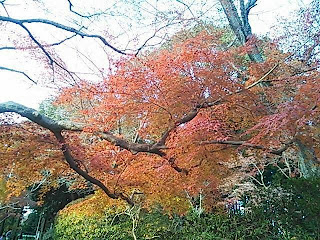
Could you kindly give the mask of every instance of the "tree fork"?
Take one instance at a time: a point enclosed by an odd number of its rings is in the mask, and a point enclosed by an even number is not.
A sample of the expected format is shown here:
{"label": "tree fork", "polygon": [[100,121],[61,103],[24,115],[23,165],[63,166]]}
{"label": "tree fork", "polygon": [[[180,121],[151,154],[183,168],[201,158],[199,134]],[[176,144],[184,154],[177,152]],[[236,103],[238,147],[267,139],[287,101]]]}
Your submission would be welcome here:
{"label": "tree fork", "polygon": [[[239,42],[243,45],[247,42],[252,38],[251,27],[249,23],[248,16],[250,11],[256,4],[256,0],[251,0],[244,6],[244,0],[240,0],[241,12],[241,19],[234,4],[233,0],[219,0],[219,1],[223,8],[225,14],[228,20],[230,26],[232,30],[236,36]],[[252,50],[248,54],[250,58],[253,62],[264,62],[260,52],[255,44],[252,44]]]}
{"label": "tree fork", "polygon": [[91,176],[86,172],[81,169],[77,164],[71,153],[70,149],[63,136],[61,132],[65,129],[62,126],[50,119],[40,114],[35,110],[13,102],[8,102],[0,104],[0,113],[10,112],[14,112],[22,116],[27,118],[33,122],[47,129],[52,132],[59,143],[60,144],[60,148],[63,154],[66,161],[73,170],[85,179],[100,188],[105,192],[107,196],[113,199],[122,199],[126,201],[129,205],[133,206],[134,202],[130,198],[126,196],[122,193],[113,193],[109,190],[107,186],[97,179]]}

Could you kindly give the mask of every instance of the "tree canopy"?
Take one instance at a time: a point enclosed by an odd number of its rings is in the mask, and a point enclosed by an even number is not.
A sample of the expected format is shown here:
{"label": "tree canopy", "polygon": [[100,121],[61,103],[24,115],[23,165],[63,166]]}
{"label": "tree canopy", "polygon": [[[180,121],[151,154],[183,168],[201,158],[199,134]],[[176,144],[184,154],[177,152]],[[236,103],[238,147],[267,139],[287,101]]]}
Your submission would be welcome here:
{"label": "tree canopy", "polygon": [[[319,15],[316,1],[299,13],[297,27],[305,30],[310,35],[304,43],[304,32],[295,32],[296,36],[284,35],[276,39],[266,38],[260,39],[252,34],[248,16],[257,1],[241,1],[239,14],[232,0],[220,0],[221,7],[228,21],[224,26],[199,21],[186,29],[181,29],[162,42],[160,47],[146,48],[149,39],[131,51],[119,47],[109,33],[97,34],[85,30],[85,24],[78,27],[43,18],[25,18],[11,17],[10,12],[0,17],[1,29],[13,24],[19,31],[7,34],[14,37],[14,46],[3,46],[1,50],[13,50],[33,57],[42,67],[39,71],[44,71],[44,84],[54,85],[59,91],[51,105],[42,112],[14,102],[0,103],[0,113],[16,113],[29,120],[18,123],[10,122],[10,115],[3,115],[1,126],[0,147],[1,174],[12,197],[46,179],[70,178],[76,187],[85,188],[88,181],[98,187],[111,199],[122,200],[132,206],[138,203],[148,207],[158,203],[167,211],[185,212],[191,199],[199,195],[204,196],[205,208],[210,209],[216,205],[222,193],[230,196],[235,184],[250,181],[267,188],[263,173],[268,166],[275,166],[285,177],[319,177],[319,105],[320,99],[319,68]],[[71,70],[53,46],[63,46],[63,42],[76,37],[94,40],[98,43],[97,51],[107,51],[108,61],[105,68],[99,68],[96,78],[88,78]],[[59,31],[72,35],[57,42],[39,40],[30,27],[36,24],[41,24]],[[87,15],[75,11],[72,1],[67,1],[70,11],[85,22],[105,14],[101,13]],[[33,82],[39,82],[30,77],[26,72],[6,67],[0,69],[20,73]],[[174,16],[167,15],[162,22],[171,25],[177,20]],[[187,3],[178,2],[186,7],[184,11],[192,12]],[[3,10],[11,8],[2,0]],[[150,40],[156,37],[159,26]],[[184,15],[180,12],[180,22]],[[293,28],[285,24],[283,28]]]}

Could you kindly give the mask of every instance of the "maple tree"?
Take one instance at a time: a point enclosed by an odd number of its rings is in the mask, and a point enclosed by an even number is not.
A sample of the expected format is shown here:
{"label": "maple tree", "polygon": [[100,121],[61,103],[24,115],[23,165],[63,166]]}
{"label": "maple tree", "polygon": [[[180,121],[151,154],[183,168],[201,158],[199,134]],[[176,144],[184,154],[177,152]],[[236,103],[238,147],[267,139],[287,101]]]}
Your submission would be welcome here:
{"label": "maple tree", "polygon": [[[0,104],[0,113],[15,112],[32,121],[19,124],[1,124],[1,161],[3,166],[11,166],[12,176],[7,182],[18,193],[44,178],[41,169],[49,169],[52,178],[73,174],[65,166],[64,158],[71,169],[88,181],[98,186],[112,199],[121,199],[132,205],[139,201],[148,206],[158,202],[168,210],[184,212],[187,208],[188,197],[202,194],[208,209],[215,203],[221,183],[225,184],[232,173],[228,166],[240,163],[250,174],[242,173],[242,177],[260,173],[267,164],[283,162],[289,156],[292,162],[309,163],[313,166],[314,174],[318,174],[317,166],[319,157],[319,108],[320,96],[318,62],[316,57],[310,58],[307,53],[298,56],[308,56],[308,61],[304,61],[293,53],[282,52],[276,42],[258,40],[252,35],[248,19],[249,10],[255,5],[256,1],[241,2],[241,16],[239,16],[232,1],[220,0],[238,43],[227,47],[224,41],[227,30],[210,26],[203,26],[175,34],[165,46],[148,53],[141,53],[137,56],[127,55],[112,60],[112,67],[99,82],[81,80],[70,86],[63,86],[55,103],[70,113],[70,118],[65,121],[54,120],[35,110],[16,103],[10,102]],[[91,35],[48,20],[20,20],[1,16],[0,20],[14,23],[26,30],[25,24],[41,22],[84,37],[95,38],[117,52],[124,53],[110,44],[100,35]],[[52,52],[48,52],[42,43],[35,40],[27,29],[28,35],[49,60],[49,64],[69,73]],[[299,174],[290,166],[280,170],[289,175]],[[319,45],[316,40],[305,52],[314,52]],[[241,163],[244,151],[252,155],[244,160],[245,164]],[[1,174],[7,176],[11,168],[4,167]],[[314,23],[308,19],[305,25]],[[260,184],[264,185],[262,178]]]}

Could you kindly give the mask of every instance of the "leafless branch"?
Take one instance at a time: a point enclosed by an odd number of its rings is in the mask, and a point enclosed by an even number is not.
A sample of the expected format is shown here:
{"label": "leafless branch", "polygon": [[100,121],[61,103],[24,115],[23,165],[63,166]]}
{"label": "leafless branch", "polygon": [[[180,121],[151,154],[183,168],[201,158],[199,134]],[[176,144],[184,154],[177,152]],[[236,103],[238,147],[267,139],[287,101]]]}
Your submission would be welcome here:
{"label": "leafless branch", "polygon": [[105,38],[100,35],[92,34],[88,34],[80,30],[78,30],[72,27],[66,26],[62,24],[50,20],[44,19],[16,19],[8,17],[2,16],[0,16],[0,21],[9,22],[16,24],[22,27],[26,30],[26,28],[23,24],[30,23],[39,23],[49,25],[65,31],[74,33],[84,38],[84,37],[91,38],[99,39],[104,45],[121,54],[127,54],[120,50],[110,44]]}
{"label": "leafless branch", "polygon": [[23,75],[31,81],[32,83],[36,84],[38,83],[29,76],[29,75],[22,71],[17,70],[10,68],[0,66],[0,70],[4,70],[13,72],[18,73]]}
{"label": "leafless branch", "polygon": [[49,60],[49,64],[53,67],[54,60],[53,59],[49,53],[45,49],[40,42],[36,40],[32,33],[30,32],[28,28],[27,28],[22,24],[19,25],[27,32],[29,36],[38,46],[47,57]]}
{"label": "leafless branch", "polygon": [[136,50],[135,56],[137,56],[142,49],[146,46],[149,41],[155,37],[158,32],[167,27],[172,24],[170,23],[167,24],[159,28],[155,31],[154,32],[152,35],[153,36],[151,36],[145,40],[143,44]]}
{"label": "leafless branch", "polygon": [[74,10],[73,9],[74,5],[72,4],[71,0],[67,0],[69,4],[69,10],[73,13],[81,17],[86,18],[90,18],[96,16],[102,15],[103,13],[104,12],[95,13],[87,15],[84,15]]}
{"label": "leafless branch", "polygon": [[[39,48],[39,46],[20,47],[16,47],[6,46],[4,47],[0,47],[0,50],[17,50],[34,49]],[[54,43],[48,44],[42,44],[43,47],[50,47],[57,46],[71,39],[76,36],[77,36],[77,34],[73,34],[73,35],[62,40]]]}
{"label": "leafless branch", "polygon": [[6,47],[0,47],[0,50],[15,50],[18,48],[14,47],[4,46]]}
{"label": "leafless branch", "polygon": [[[26,22],[28,22],[28,20],[18,20],[6,17],[4,17],[0,16],[0,21],[5,21],[14,23],[18,25],[24,29],[35,44],[38,46],[48,59],[49,60],[49,64],[52,70],[53,74],[53,79],[54,77],[55,70],[54,68],[54,64],[55,64],[60,68],[66,72],[71,78],[75,83],[74,75],[75,76],[79,78],[76,74],[72,72],[67,69],[62,64],[55,60],[53,58],[50,54],[45,48],[45,45],[41,44],[33,35],[30,31],[24,24]],[[79,34],[76,31],[75,35],[74,35],[59,42],[56,44],[60,44],[65,41]],[[50,22],[52,22],[48,20],[44,20]],[[75,30],[78,31],[79,33],[79,30]]]}
{"label": "leafless branch", "polygon": [[9,14],[6,8],[5,3],[6,0],[1,0],[0,3],[5,11],[8,17],[9,17]]}

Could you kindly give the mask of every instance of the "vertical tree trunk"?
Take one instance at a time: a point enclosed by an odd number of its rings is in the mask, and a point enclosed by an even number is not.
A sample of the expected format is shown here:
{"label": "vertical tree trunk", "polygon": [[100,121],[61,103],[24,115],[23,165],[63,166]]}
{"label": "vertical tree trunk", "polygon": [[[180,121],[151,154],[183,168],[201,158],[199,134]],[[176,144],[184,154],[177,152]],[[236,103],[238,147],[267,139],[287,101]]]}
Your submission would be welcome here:
{"label": "vertical tree trunk", "polygon": [[11,238],[9,239],[16,240],[17,240],[19,236],[19,228],[21,220],[22,214],[23,207],[22,209],[21,207],[21,209],[17,215],[15,220],[14,225],[12,229],[12,230]]}
{"label": "vertical tree trunk", "polygon": [[229,24],[232,30],[240,43],[243,44],[247,41],[246,40],[247,37],[244,31],[242,22],[239,16],[236,8],[232,0],[219,0],[223,8],[225,14],[229,22]]}
{"label": "vertical tree trunk", "polygon": [[43,235],[44,231],[45,224],[46,220],[45,218],[42,218],[40,226],[40,229],[39,240],[42,240]]}
{"label": "vertical tree trunk", "polygon": [[4,231],[4,226],[7,216],[6,215],[8,214],[5,214],[4,218],[3,219],[2,221],[1,219],[0,226],[0,236],[2,236]]}
{"label": "vertical tree trunk", "polygon": [[310,147],[309,147],[304,144],[299,140],[296,141],[299,150],[298,157],[299,169],[301,173],[303,178],[309,178],[320,177],[320,167],[317,161],[314,150]]}
{"label": "vertical tree trunk", "polygon": [[[243,45],[252,37],[251,28],[250,24],[249,23],[248,17],[250,10],[254,5],[255,7],[256,0],[252,0],[247,3],[245,6],[244,1],[245,0],[240,0],[241,12],[241,19],[234,4],[233,0],[219,0],[219,1],[223,8],[225,14],[228,20],[230,26],[235,35],[239,42]],[[249,58],[254,62],[263,62],[263,59],[261,54],[256,44],[253,44],[250,52],[248,52]]]}

